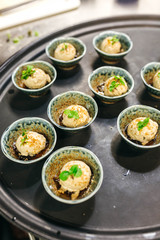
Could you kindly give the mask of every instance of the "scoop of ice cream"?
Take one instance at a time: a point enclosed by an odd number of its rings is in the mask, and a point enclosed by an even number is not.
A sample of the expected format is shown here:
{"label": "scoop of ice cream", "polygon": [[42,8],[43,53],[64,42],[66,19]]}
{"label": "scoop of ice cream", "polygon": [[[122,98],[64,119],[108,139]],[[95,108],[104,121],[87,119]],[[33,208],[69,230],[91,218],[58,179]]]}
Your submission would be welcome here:
{"label": "scoop of ice cream", "polygon": [[113,77],[108,78],[105,83],[104,88],[104,95],[107,96],[118,96],[123,94],[127,92],[128,88],[127,84],[124,78],[122,77],[120,77],[120,78],[116,76],[116,79],[113,75]]}
{"label": "scoop of ice cream", "polygon": [[38,68],[33,68],[33,69],[35,72],[30,76],[26,79],[23,79],[23,84],[24,82],[25,86],[31,89],[38,89],[44,87],[47,83],[51,82],[51,79],[49,75],[47,74],[42,70]]}
{"label": "scoop of ice cream", "polygon": [[121,49],[121,43],[118,41],[114,42],[112,41],[113,37],[108,37],[102,41],[101,46],[100,48],[102,48],[100,49],[106,53],[111,54],[115,54],[120,53]]}
{"label": "scoop of ice cream", "polygon": [[[33,156],[39,153],[44,149],[45,149],[46,145],[46,139],[43,135],[36,132],[31,131],[27,131],[24,136],[20,135],[17,140],[16,143],[17,150],[19,151],[22,156]],[[25,136],[25,140],[23,143],[24,138]]]}
{"label": "scoop of ice cream", "polygon": [[80,168],[82,172],[82,174],[80,177],[76,177],[72,175],[70,175],[66,181],[60,180],[59,182],[61,186],[60,191],[63,192],[67,191],[72,192],[73,192],[71,196],[72,199],[76,199],[78,196],[80,191],[86,189],[88,186],[90,182],[91,176],[91,171],[89,166],[82,161],[77,160],[73,160],[66,163],[61,170],[61,172],[65,171],[69,171],[72,166],[74,165],[78,165],[78,168]]}
{"label": "scoop of ice cream", "polygon": [[65,114],[66,111],[63,112],[63,117],[62,124],[67,127],[74,128],[82,126],[87,124],[91,119],[87,110],[87,109],[80,105],[72,105],[67,108],[66,109],[66,110],[70,110],[72,114],[72,111],[74,111],[78,113],[78,118],[75,117],[73,113],[73,117],[69,116],[69,114]]}
{"label": "scoop of ice cream", "polygon": [[68,61],[74,59],[76,54],[76,50],[74,46],[72,44],[68,43],[62,43],[58,45],[54,53],[54,57],[57,59],[65,61]]}
{"label": "scoop of ice cream", "polygon": [[144,121],[145,117],[140,117],[135,119],[128,125],[127,132],[128,136],[133,140],[134,140],[138,141],[142,143],[142,145],[145,145],[153,139],[154,139],[157,133],[158,129],[158,124],[154,121],[150,119],[149,120],[148,124],[145,126],[140,130],[138,130],[138,126],[137,125],[140,121]]}
{"label": "scoop of ice cream", "polygon": [[158,89],[160,89],[160,70],[158,71],[157,71],[153,78],[153,86]]}

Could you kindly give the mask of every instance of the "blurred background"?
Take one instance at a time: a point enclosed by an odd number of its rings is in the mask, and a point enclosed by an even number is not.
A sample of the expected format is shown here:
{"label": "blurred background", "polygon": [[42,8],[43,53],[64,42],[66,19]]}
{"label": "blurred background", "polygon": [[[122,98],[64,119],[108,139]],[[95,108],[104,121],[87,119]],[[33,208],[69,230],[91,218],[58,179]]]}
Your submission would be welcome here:
{"label": "blurred background", "polygon": [[22,48],[32,42],[49,34],[68,27],[72,26],[76,24],[101,18],[118,16],[131,15],[143,14],[160,15],[160,0],[80,0],[11,0],[0,0],[0,49],[1,53],[0,60],[0,65],[4,63],[9,57]]}

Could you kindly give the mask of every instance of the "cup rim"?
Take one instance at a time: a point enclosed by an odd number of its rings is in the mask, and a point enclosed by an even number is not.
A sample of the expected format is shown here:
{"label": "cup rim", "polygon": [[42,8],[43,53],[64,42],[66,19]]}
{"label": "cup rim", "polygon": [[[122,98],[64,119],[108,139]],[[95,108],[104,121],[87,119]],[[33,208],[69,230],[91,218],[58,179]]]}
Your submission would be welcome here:
{"label": "cup rim", "polygon": [[130,106],[126,108],[118,115],[117,122],[117,128],[119,133],[122,137],[125,140],[130,144],[138,148],[143,149],[152,149],[157,147],[160,146],[160,143],[154,145],[146,146],[140,145],[133,142],[126,137],[125,137],[120,128],[120,120],[122,116],[128,112],[128,110],[135,108],[145,109],[149,109],[154,111],[160,114],[160,111],[158,109],[145,105],[133,105],[131,106]]}
{"label": "cup rim", "polygon": [[[131,39],[127,34],[115,31],[104,31],[100,33],[94,37],[92,43],[94,47],[96,50],[97,51],[101,54],[107,56],[115,57],[122,56],[123,56],[130,52],[133,46],[133,43]],[[128,50],[125,51],[120,53],[112,54],[107,53],[98,48],[95,43],[98,38],[99,40],[99,37],[104,35],[107,34],[108,34],[108,33],[116,35],[116,34],[120,36],[120,35],[125,37],[126,38],[129,43],[130,41],[130,48],[129,46]]]}
{"label": "cup rim", "polygon": [[[93,152],[86,148],[77,146],[65,146],[67,147],[63,147],[57,150],[49,156],[47,160],[45,162],[42,168],[42,175],[41,173],[42,181],[43,185],[47,193],[53,198],[60,202],[62,202],[68,204],[78,204],[83,202],[89,199],[94,195],[96,194],[96,193],[100,188],[103,181],[103,170],[102,165],[100,161],[96,155]],[[46,182],[45,176],[45,172],[46,168],[51,161],[54,156],[61,152],[67,150],[71,150],[69,149],[74,150],[75,149],[82,151],[84,151],[90,154],[95,160],[99,168],[100,172],[100,176],[99,181],[98,181],[95,189],[87,196],[81,199],[70,200],[64,199],[58,196],[51,191],[48,186]]]}
{"label": "cup rim", "polygon": [[[86,128],[87,127],[94,121],[98,113],[98,106],[96,102],[92,97],[87,94],[83,93],[79,91],[66,91],[68,92],[64,92],[57,95],[53,98],[50,101],[47,108],[47,113],[48,117],[53,124],[59,128],[63,130],[69,131],[73,131],[73,130],[75,131]],[[53,103],[56,99],[66,95],[66,94],[70,94],[68,93],[76,93],[80,95],[86,96],[87,97],[92,101],[94,106],[95,106],[95,112],[94,116],[91,120],[90,122],[85,125],[78,127],[74,128],[70,128],[68,127],[62,126],[55,122],[51,115],[51,107]]]}
{"label": "cup rim", "polygon": [[[46,89],[52,85],[56,79],[57,75],[57,72],[54,66],[53,66],[49,63],[45,61],[42,61],[39,60],[35,61],[31,61],[23,63],[17,66],[17,68],[13,71],[12,76],[12,82],[16,88],[24,92],[34,93],[45,90]],[[42,63],[46,65],[51,68],[52,68],[52,69],[54,72],[54,77],[51,81],[51,82],[44,86],[44,87],[36,89],[26,89],[18,86],[15,81],[14,79],[16,74],[20,67],[22,67],[30,64],[34,64],[35,63]]]}
{"label": "cup rim", "polygon": [[[17,163],[26,164],[31,164],[39,161],[43,159],[49,155],[51,153],[55,146],[57,141],[57,136],[55,128],[53,127],[51,123],[44,119],[39,117],[23,117],[25,118],[21,118],[11,123],[4,131],[1,138],[1,149],[4,155],[10,160]],[[11,131],[13,130],[13,126],[25,121],[25,120],[29,121],[28,120],[32,121],[38,120],[42,122],[44,122],[53,130],[54,136],[54,141],[51,147],[47,153],[42,156],[36,159],[32,160],[23,161],[15,158],[13,157],[7,152],[5,147],[3,143],[3,140],[6,135],[7,134]]]}
{"label": "cup rim", "polygon": [[[47,45],[45,49],[46,53],[47,56],[52,60],[58,63],[68,64],[73,63],[76,61],[81,59],[86,53],[86,46],[80,39],[72,37],[58,37],[60,38],[55,38]],[[83,46],[84,50],[82,54],[78,57],[74,59],[67,61],[61,60],[54,57],[50,55],[49,51],[49,47],[53,45],[52,44],[60,40],[65,40],[63,41],[67,40],[65,41],[69,40],[73,40],[77,42],[82,46]]]}
{"label": "cup rim", "polygon": [[[122,68],[118,67],[107,66],[103,66],[101,67],[100,67],[96,69],[93,71],[92,72],[89,76],[88,79],[88,84],[91,91],[96,95],[98,95],[98,96],[107,100],[115,100],[120,98],[124,98],[126,96],[133,90],[134,86],[134,80],[130,73],[126,70]],[[121,70],[127,74],[131,80],[132,84],[131,83],[131,88],[125,93],[121,95],[115,96],[108,96],[102,95],[97,92],[92,88],[91,83],[91,79],[99,70],[103,70],[104,69],[114,69]]]}

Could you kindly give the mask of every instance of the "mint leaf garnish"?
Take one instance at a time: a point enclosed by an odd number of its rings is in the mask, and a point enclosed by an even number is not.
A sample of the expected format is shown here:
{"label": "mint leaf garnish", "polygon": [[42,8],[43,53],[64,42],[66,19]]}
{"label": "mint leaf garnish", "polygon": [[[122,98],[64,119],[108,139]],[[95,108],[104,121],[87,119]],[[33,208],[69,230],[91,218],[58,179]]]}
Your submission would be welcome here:
{"label": "mint leaf garnish", "polygon": [[77,177],[80,177],[82,175],[82,171],[79,167],[75,175],[73,176]]}
{"label": "mint leaf garnish", "polygon": [[66,181],[68,179],[69,175],[70,175],[68,171],[64,171],[60,173],[59,177],[62,181]]}
{"label": "mint leaf garnish", "polygon": [[79,165],[72,165],[72,167],[68,170],[70,171],[64,171],[60,173],[59,177],[62,181],[66,181],[70,175],[73,175],[75,177],[80,177],[82,174],[82,170],[77,166]]}
{"label": "mint leaf garnish", "polygon": [[74,165],[70,168],[69,172],[71,176],[72,174],[75,175],[77,173],[78,169],[78,165]]}
{"label": "mint leaf garnish", "polygon": [[78,111],[74,110],[65,109],[64,111],[64,115],[65,114],[69,117],[67,118],[72,118],[79,119]]}
{"label": "mint leaf garnish", "polygon": [[145,125],[146,127],[149,122],[149,119],[151,118],[146,118],[142,121],[140,121],[137,123],[138,131],[139,131],[145,127]]}

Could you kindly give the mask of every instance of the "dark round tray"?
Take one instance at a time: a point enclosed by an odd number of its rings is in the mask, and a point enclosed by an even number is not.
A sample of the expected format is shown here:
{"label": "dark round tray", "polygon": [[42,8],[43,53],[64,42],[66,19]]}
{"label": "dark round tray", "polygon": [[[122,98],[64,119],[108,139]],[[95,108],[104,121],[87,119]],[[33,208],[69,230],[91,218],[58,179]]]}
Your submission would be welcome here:
{"label": "dark round tray", "polygon": [[[131,16],[129,17],[108,18],[90,22],[71,27],[45,37],[23,49],[10,58],[1,68],[1,84],[2,94],[0,110],[2,123],[0,129],[1,134],[12,122],[22,117],[34,116],[41,117],[48,119],[46,112],[49,101],[58,94],[70,90],[78,90],[86,93],[92,95],[87,82],[88,77],[91,72],[98,67],[105,65],[99,58],[92,45],[92,40],[95,35],[102,31],[110,29],[128,33],[133,41],[133,50],[117,65],[128,70],[135,80],[135,86],[133,92],[123,100],[113,105],[106,105],[102,104],[96,99],[99,109],[98,115],[94,123],[85,130],[71,135],[56,129],[58,136],[58,140],[56,145],[56,149],[69,145],[76,145],[86,147],[95,153],[101,161],[104,171],[104,178],[102,186],[98,193],[88,201],[78,205],[68,205],[60,203],[49,196],[45,191],[42,185],[41,178],[41,171],[44,161],[39,162],[31,165],[25,165],[17,164],[7,159],[1,152],[0,159],[0,198],[1,214],[7,219],[13,222],[20,227],[36,235],[50,240],[54,238],[61,239],[77,240],[84,239],[107,239],[112,240],[121,239],[125,240],[134,239],[160,239],[160,193],[159,189],[160,179],[160,149],[155,149],[150,151],[138,152],[131,150],[122,139],[118,133],[116,125],[117,115],[125,108],[134,104],[142,104],[151,106],[160,109],[160,102],[150,98],[145,89],[140,76],[140,70],[147,63],[153,61],[160,61],[160,16]],[[50,62],[45,53],[45,47],[52,38],[66,35],[80,38],[87,45],[87,51],[86,55],[75,70],[66,72],[59,70],[57,79],[49,92],[44,96],[38,99],[30,98],[20,93],[12,84],[11,79],[11,75],[14,69],[22,62],[38,59],[44,60]]]}

